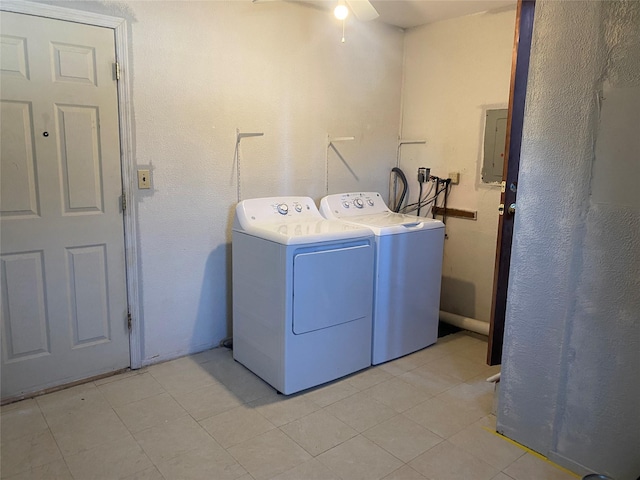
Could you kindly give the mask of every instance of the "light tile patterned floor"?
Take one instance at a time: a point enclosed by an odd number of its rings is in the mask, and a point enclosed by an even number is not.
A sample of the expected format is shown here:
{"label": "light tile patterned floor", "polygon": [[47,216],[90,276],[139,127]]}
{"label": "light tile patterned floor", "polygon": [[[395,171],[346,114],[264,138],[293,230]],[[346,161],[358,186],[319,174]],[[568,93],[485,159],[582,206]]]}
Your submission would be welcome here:
{"label": "light tile patterned floor", "polygon": [[1,407],[1,479],[48,480],[60,479],[217,480],[484,480],[572,480],[576,478],[488,431],[496,424],[490,412],[493,400],[493,386],[483,381],[498,370],[485,365],[486,342],[470,334],[460,333],[441,338],[436,345],[398,360],[366,370],[323,386],[288,397],[277,395],[271,387],[233,360],[230,350],[216,349]]}

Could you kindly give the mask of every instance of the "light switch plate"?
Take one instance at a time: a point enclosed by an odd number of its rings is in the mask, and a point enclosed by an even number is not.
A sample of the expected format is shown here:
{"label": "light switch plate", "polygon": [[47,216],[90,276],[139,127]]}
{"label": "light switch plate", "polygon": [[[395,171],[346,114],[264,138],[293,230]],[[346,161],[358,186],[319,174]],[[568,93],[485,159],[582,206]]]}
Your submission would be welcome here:
{"label": "light switch plate", "polygon": [[141,189],[150,189],[151,185],[150,170],[139,170],[137,171],[138,175],[138,188]]}

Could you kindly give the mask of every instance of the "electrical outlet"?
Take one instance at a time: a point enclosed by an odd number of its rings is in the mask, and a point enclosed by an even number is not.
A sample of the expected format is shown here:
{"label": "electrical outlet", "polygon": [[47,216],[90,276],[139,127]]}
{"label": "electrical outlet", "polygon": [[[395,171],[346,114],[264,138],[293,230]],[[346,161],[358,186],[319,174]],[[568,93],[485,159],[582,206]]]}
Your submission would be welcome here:
{"label": "electrical outlet", "polygon": [[139,170],[137,171],[138,175],[138,188],[141,189],[150,189],[151,187],[150,170]]}
{"label": "electrical outlet", "polygon": [[451,184],[455,185],[459,184],[460,177],[460,173],[458,172],[451,172],[449,173],[449,177],[451,180]]}

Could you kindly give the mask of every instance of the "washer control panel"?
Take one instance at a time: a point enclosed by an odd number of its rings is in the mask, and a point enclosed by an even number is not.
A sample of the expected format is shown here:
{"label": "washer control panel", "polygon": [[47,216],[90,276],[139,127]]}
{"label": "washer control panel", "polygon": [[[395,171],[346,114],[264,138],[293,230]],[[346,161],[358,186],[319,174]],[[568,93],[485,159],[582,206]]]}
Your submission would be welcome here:
{"label": "washer control panel", "polygon": [[356,192],[352,193],[347,193],[330,195],[322,199],[321,205],[323,209],[328,208],[332,214],[338,217],[343,217],[382,213],[390,212],[380,194],[376,192]]}

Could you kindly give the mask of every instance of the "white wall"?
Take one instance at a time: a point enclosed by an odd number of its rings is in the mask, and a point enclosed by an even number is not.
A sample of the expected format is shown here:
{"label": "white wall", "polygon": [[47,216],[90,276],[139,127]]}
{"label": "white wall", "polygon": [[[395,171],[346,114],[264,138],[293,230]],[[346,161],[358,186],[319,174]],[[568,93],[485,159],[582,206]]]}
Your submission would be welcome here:
{"label": "white wall", "polygon": [[483,184],[481,180],[484,116],[487,108],[506,108],[508,104],[511,58],[515,25],[515,9],[506,11],[462,17],[408,30],[405,37],[405,73],[403,93],[402,137],[409,139],[426,139],[427,145],[403,145],[400,166],[407,176],[412,189],[411,201],[417,198],[416,169],[421,166],[430,167],[433,175],[446,178],[450,172],[460,172],[460,184],[452,187],[447,207],[477,211],[477,221],[448,218],[442,284],[441,309],[486,321],[490,318],[498,218],[497,208],[500,200],[500,186]]}
{"label": "white wall", "polygon": [[579,473],[600,472],[620,480],[635,480],[640,474],[640,385],[638,378],[640,363],[640,140],[640,2],[561,2],[541,0],[537,3],[527,97],[519,180],[518,211],[515,222],[504,342],[502,379],[498,413],[498,430]]}
{"label": "white wall", "polygon": [[242,198],[296,194],[319,198],[325,194],[326,135],[357,137],[340,151],[358,178],[353,177],[334,155],[330,155],[330,190],[378,190],[387,184],[386,172],[392,166],[399,113],[401,72],[402,32],[376,24],[348,25],[346,44],[340,44],[341,29],[330,13],[284,2],[131,2],[136,18],[131,30],[135,73],[133,85],[138,163],[153,165],[154,192],[139,196],[140,242],[144,322],[144,360],[148,362],[214,346],[230,333],[229,248],[232,209],[236,202],[234,155],[236,127],[245,132],[264,132],[264,137],[243,140],[240,147]]}
{"label": "white wall", "polygon": [[348,22],[345,43],[340,43],[342,28],[330,12],[288,2],[235,1],[210,1],[47,2],[124,17],[129,20],[136,165],[152,169],[152,190],[135,192],[138,209],[143,363],[150,363],[215,346],[231,332],[230,251],[230,229],[236,198],[234,159],[236,128],[244,132],[264,132],[264,137],[244,139],[240,147],[242,198],[295,194],[312,196],[317,201],[325,194],[325,166],[328,136],[354,136],[356,140],[338,146],[349,168],[332,151],[329,155],[329,192],[352,190],[387,190],[388,170],[394,165],[400,108],[403,31],[376,23]]}

